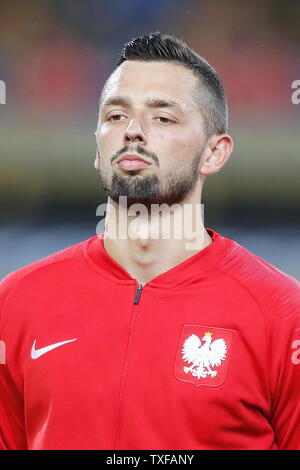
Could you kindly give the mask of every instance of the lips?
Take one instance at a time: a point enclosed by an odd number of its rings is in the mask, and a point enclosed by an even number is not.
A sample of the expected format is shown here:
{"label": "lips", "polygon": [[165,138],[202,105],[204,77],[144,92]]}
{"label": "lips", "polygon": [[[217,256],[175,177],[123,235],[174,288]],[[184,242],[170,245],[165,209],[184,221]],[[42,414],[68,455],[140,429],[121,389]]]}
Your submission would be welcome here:
{"label": "lips", "polygon": [[130,154],[126,154],[118,161],[118,165],[121,169],[129,171],[131,170],[132,171],[142,169],[148,167],[150,164],[139,156],[137,155]]}

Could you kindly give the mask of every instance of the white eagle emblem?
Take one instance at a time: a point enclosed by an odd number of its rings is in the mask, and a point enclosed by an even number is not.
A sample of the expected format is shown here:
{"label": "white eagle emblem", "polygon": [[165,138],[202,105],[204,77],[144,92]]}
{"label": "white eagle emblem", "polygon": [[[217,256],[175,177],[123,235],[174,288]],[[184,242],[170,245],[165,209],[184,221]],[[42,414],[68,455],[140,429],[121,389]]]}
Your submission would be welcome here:
{"label": "white eagle emblem", "polygon": [[220,366],[221,361],[225,359],[227,350],[226,344],[223,339],[218,339],[212,342],[212,333],[206,332],[202,339],[205,343],[201,346],[201,340],[197,335],[193,334],[188,337],[183,344],[182,355],[183,360],[193,364],[189,367],[184,366],[184,371],[186,374],[190,372],[193,376],[198,378],[198,379],[207,377],[209,375],[214,378],[217,374],[217,371],[211,369],[211,367]]}

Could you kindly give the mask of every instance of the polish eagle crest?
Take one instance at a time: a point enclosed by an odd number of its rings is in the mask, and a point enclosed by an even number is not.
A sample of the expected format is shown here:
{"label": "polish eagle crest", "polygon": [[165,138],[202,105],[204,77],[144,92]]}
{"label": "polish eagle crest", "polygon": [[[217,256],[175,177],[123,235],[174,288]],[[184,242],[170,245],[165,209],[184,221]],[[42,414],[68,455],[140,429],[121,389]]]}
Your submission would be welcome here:
{"label": "polish eagle crest", "polygon": [[190,373],[193,376],[199,378],[205,378],[208,376],[214,377],[217,375],[217,371],[211,369],[216,366],[220,366],[221,362],[225,359],[227,351],[227,347],[224,339],[218,339],[212,342],[212,333],[206,331],[204,335],[201,339],[204,343],[202,345],[200,338],[194,334],[190,335],[185,341],[182,348],[182,359],[187,362],[190,366],[185,366],[183,369],[186,374]]}

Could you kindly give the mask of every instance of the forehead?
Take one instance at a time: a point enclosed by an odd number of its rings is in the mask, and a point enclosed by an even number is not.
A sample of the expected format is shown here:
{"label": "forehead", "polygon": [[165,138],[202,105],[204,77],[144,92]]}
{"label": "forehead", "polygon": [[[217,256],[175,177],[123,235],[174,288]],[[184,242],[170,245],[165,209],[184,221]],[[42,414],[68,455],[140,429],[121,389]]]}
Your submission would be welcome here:
{"label": "forehead", "polygon": [[184,109],[198,108],[195,100],[197,85],[199,88],[199,81],[193,71],[184,66],[172,63],[160,62],[131,61],[129,60],[120,65],[112,74],[106,83],[102,93],[101,104],[105,103],[105,101],[115,95],[124,95],[132,97],[133,100],[144,100],[153,98],[153,96],[167,99],[175,101]]}

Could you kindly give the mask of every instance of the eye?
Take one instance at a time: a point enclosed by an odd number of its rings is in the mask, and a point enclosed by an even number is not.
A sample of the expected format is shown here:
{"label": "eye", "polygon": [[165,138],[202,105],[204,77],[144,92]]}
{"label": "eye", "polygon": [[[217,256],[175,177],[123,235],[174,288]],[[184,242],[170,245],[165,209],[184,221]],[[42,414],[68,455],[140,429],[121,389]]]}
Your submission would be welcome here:
{"label": "eye", "polygon": [[164,124],[174,123],[174,121],[168,118],[163,116],[160,116],[155,119],[161,120],[159,121]]}
{"label": "eye", "polygon": [[123,116],[125,119],[125,116],[120,114],[114,114],[110,116],[109,116],[108,120],[111,121],[120,121]]}

